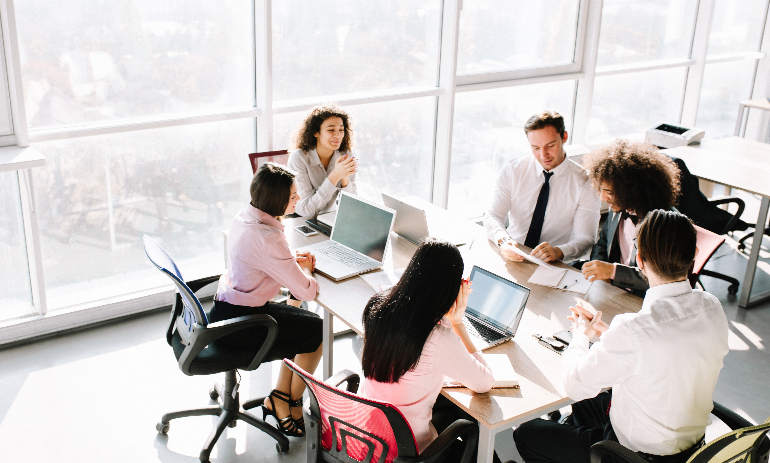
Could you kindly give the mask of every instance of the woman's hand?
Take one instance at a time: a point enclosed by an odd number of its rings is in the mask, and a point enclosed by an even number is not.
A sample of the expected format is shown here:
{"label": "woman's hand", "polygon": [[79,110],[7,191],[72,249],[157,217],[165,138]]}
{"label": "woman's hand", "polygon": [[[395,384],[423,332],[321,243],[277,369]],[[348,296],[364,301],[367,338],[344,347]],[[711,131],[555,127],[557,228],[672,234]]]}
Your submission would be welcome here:
{"label": "woman's hand", "polygon": [[310,273],[314,272],[316,260],[315,257],[312,253],[308,252],[302,252],[296,251],[296,260],[299,266],[304,270]]}
{"label": "woman's hand", "polygon": [[468,279],[463,279],[457,298],[446,315],[452,325],[463,325],[463,317],[466,308],[469,295],[472,291],[471,287],[472,283]]}
{"label": "woman's hand", "polygon": [[340,181],[342,182],[341,186],[343,187],[347,186],[349,180],[349,176],[357,172],[358,163],[358,159],[349,154],[345,154],[338,158],[332,171],[328,177],[332,184],[337,185]]}

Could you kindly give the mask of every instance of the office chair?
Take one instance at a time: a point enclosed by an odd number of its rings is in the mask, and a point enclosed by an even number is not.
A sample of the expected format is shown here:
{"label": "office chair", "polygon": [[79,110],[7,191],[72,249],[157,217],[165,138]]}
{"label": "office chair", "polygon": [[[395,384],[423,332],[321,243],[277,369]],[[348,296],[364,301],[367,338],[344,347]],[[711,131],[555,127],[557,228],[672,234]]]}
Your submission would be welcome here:
{"label": "office chair", "polygon": [[[745,203],[738,197],[725,197],[709,199],[700,191],[698,178],[691,174],[683,160],[671,157],[680,170],[680,178],[681,190],[677,202],[676,208],[691,219],[694,223],[702,228],[718,235],[723,235],[733,231],[742,231],[747,229],[750,225],[739,219],[745,208]],[[728,293],[737,294],[740,282],[735,278],[703,268],[699,273],[700,276],[708,276],[729,282]],[[718,207],[720,205],[734,203],[738,206],[737,212],[733,214]]]}
{"label": "office chair", "polygon": [[[350,463],[438,463],[448,456],[453,443],[460,437],[466,442],[461,463],[469,463],[478,444],[478,425],[467,420],[457,420],[446,429],[426,448],[419,455],[411,428],[399,410],[389,403],[366,398],[356,395],[360,376],[347,370],[341,371],[324,382],[318,380],[288,359],[283,362],[304,381],[309,391],[309,409],[305,409],[307,462]],[[347,383],[346,390],[337,388],[343,382]]]}
{"label": "office chair", "polygon": [[[762,424],[755,426],[736,413],[714,402],[714,408],[711,413],[730,427],[733,431],[722,436],[703,446],[687,460],[687,463],[716,463],[733,462],[750,463],[767,462],[767,454],[770,449],[770,439],[764,437],[770,429],[770,418]],[[614,441],[603,441],[592,445],[590,452],[590,463],[602,463],[602,456],[610,456],[614,462],[631,463],[647,463],[647,461],[629,449]]]}
{"label": "office chair", "polygon": [[695,225],[698,253],[695,258],[688,278],[692,287],[695,288],[696,283],[700,282],[700,276],[707,272],[704,268],[706,264],[715,251],[725,242],[725,238],[696,225]]}
{"label": "office chair", "polygon": [[288,161],[288,150],[277,150],[279,151],[274,151],[250,153],[248,156],[253,173],[255,173],[261,164],[265,162],[274,162],[279,164],[286,165]]}
{"label": "office chair", "polygon": [[[754,235],[753,233],[749,233],[739,239],[737,248],[740,252],[744,252],[746,249],[746,243],[745,243],[748,239],[752,239]],[[770,227],[764,229],[764,235],[770,235]]]}
{"label": "office chair", "polygon": [[[210,399],[219,401],[218,405],[167,413],[163,415],[155,430],[162,434],[168,434],[171,420],[188,416],[217,415],[219,419],[200,452],[199,459],[204,463],[208,462],[211,451],[226,426],[234,427],[239,419],[265,432],[277,441],[276,447],[279,452],[288,452],[289,440],[275,428],[245,411],[261,405],[266,397],[250,400],[240,405],[239,382],[236,378],[237,370],[251,371],[259,367],[277,337],[278,325],[270,315],[250,315],[209,324],[205,313],[192,288],[186,284],[178,268],[171,257],[158,243],[144,234],[144,247],[149,260],[165,275],[171,279],[178,291],[166,335],[167,342],[172,347],[180,369],[186,376],[207,375],[225,372],[225,385],[217,383],[209,392]],[[218,341],[224,336],[243,329],[262,325],[267,331],[266,340],[257,351],[231,347]],[[218,276],[196,281],[194,285],[199,289],[218,280]]]}

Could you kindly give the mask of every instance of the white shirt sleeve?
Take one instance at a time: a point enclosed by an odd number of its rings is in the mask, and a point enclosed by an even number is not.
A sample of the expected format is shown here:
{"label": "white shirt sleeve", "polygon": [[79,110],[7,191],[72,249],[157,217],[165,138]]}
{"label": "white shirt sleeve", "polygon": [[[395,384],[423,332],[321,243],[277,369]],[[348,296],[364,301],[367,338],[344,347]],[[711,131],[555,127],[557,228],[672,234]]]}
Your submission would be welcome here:
{"label": "white shirt sleeve", "polygon": [[505,219],[511,208],[512,170],[510,165],[506,165],[498,178],[491,207],[485,213],[483,222],[486,230],[488,239],[496,243],[500,238],[507,237],[508,233],[505,229]]}
{"label": "white shirt sleeve", "polygon": [[582,190],[579,197],[577,208],[574,215],[572,236],[570,241],[563,245],[558,246],[564,255],[563,261],[568,262],[578,260],[592,249],[595,241],[600,219],[600,201],[598,195],[590,184],[591,183],[587,183]]}
{"label": "white shirt sleeve", "polygon": [[565,391],[568,397],[576,401],[594,397],[603,389],[618,384],[635,373],[639,364],[639,351],[634,334],[622,322],[616,323],[614,319],[612,325],[601,337],[601,341],[596,343],[589,349],[589,341],[585,334],[573,332],[573,340],[563,354],[561,374]]}

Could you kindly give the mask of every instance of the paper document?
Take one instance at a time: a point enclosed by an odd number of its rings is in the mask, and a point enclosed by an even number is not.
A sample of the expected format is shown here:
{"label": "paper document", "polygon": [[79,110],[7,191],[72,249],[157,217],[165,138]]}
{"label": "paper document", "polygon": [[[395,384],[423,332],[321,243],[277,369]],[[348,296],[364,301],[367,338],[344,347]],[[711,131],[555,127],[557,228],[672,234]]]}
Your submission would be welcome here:
{"label": "paper document", "polygon": [[358,275],[365,281],[377,292],[388,290],[398,281],[405,270],[405,268],[392,270],[379,269],[378,271]]}
{"label": "paper document", "polygon": [[532,275],[528,281],[529,283],[556,288],[583,294],[586,294],[590,288],[592,283],[585,279],[581,273],[576,271],[550,266],[539,266]]}
{"label": "paper document", "polygon": [[[504,354],[484,354],[484,358],[495,379],[493,388],[519,388],[519,383],[518,376],[514,370],[508,355]],[[464,387],[461,383],[445,376],[443,387],[449,388]]]}
{"label": "paper document", "polygon": [[525,251],[521,249],[516,246],[511,246],[514,252],[524,258],[528,261],[534,263],[538,265],[543,266],[553,267],[548,264],[544,261],[538,258],[535,258]]}

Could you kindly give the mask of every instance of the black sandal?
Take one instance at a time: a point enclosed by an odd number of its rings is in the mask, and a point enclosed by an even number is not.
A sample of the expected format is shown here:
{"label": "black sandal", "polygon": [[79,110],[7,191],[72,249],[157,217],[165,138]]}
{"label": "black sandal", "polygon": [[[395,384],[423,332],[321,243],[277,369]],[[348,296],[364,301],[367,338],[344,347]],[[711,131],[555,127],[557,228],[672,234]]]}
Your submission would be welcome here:
{"label": "black sandal", "polygon": [[[304,433],[305,431],[304,414],[304,410],[302,410],[302,415],[300,419],[296,419],[292,417],[295,427],[300,430]],[[290,401],[289,404],[290,408],[293,407],[298,407],[303,408],[303,399],[301,396],[299,399]]]}
{"label": "black sandal", "polygon": [[277,417],[274,399],[280,400],[289,404],[290,408],[296,401],[291,401],[289,394],[277,390],[273,390],[266,399],[270,401],[273,410],[268,409],[264,404],[262,405],[263,419],[264,422],[267,416],[273,416],[278,424],[278,429],[285,435],[291,437],[302,437],[305,435],[304,428],[304,421],[302,427],[299,427],[291,415],[281,419]]}

